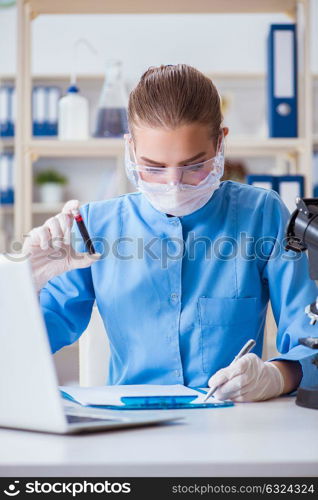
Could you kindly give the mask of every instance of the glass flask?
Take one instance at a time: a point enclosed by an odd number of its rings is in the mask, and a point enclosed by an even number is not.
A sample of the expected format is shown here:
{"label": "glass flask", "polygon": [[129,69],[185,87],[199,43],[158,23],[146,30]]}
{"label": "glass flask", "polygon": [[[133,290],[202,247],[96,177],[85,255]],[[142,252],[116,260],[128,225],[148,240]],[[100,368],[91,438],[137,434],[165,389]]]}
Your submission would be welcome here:
{"label": "glass flask", "polygon": [[127,111],[128,97],[122,76],[122,62],[114,60],[107,63],[104,83],[101,93],[97,115],[97,119],[96,128],[94,133],[94,137],[106,138],[109,137],[119,137],[128,132]]}

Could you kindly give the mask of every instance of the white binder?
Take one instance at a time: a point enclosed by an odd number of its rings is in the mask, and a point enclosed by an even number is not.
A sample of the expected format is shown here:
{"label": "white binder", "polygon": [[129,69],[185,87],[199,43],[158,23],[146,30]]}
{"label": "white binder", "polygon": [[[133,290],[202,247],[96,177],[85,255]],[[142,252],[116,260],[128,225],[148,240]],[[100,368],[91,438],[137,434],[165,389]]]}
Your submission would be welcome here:
{"label": "white binder", "polygon": [[57,123],[58,115],[58,103],[60,96],[60,91],[58,87],[49,87],[47,88],[48,106],[48,122],[51,124],[55,124]]}
{"label": "white binder", "polygon": [[46,94],[45,87],[42,87],[38,86],[40,87],[35,87],[33,93],[33,115],[34,121],[40,124],[44,124],[46,116]]}
{"label": "white binder", "polygon": [[278,176],[277,181],[278,179],[278,191],[283,201],[291,213],[296,209],[296,202],[295,204],[296,197],[304,197],[304,177],[299,175],[289,175],[285,176]]}
{"label": "white binder", "polygon": [[0,123],[2,124],[6,122],[8,118],[9,111],[8,106],[9,106],[6,87],[0,87]]}

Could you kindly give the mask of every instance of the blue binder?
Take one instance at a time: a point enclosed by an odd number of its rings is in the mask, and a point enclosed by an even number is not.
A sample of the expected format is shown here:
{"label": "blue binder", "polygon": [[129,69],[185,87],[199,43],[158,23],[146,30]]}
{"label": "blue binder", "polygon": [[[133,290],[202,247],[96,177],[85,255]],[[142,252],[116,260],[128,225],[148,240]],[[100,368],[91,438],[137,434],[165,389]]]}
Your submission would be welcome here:
{"label": "blue binder", "polygon": [[58,102],[61,96],[61,89],[56,86],[48,86],[38,85],[33,88],[32,100],[33,114],[33,136],[56,136],[58,132]]}
{"label": "blue binder", "polygon": [[14,101],[15,97],[14,88],[8,85],[0,86],[0,137],[10,137],[14,136]]}
{"label": "blue binder", "polygon": [[278,187],[277,176],[271,175],[263,175],[251,174],[246,177],[247,184],[253,185],[257,187],[261,187],[265,189],[272,189],[278,192]]}
{"label": "blue binder", "polygon": [[269,137],[297,137],[298,133],[297,116],[297,57],[296,24],[271,24],[268,40],[268,110],[269,132]]}
{"label": "blue binder", "polygon": [[290,212],[293,212],[296,208],[295,200],[297,196],[300,197],[304,197],[304,176],[300,175],[288,175],[284,176],[266,175],[247,175],[247,183],[254,186],[277,191]]}
{"label": "blue binder", "polygon": [[296,205],[295,201],[296,197],[304,197],[304,176],[298,175],[288,175],[284,176],[277,176],[278,191],[283,201],[291,213],[296,209]]}
{"label": "blue binder", "polygon": [[12,154],[6,153],[2,153],[0,156],[0,204],[13,204],[14,200],[13,177],[13,168],[14,158]]}
{"label": "blue binder", "polygon": [[47,107],[46,88],[40,85],[33,88],[32,97],[33,119],[33,136],[44,136],[48,135],[47,130],[46,118],[48,113]]}
{"label": "blue binder", "polygon": [[61,96],[61,89],[56,86],[50,86],[46,88],[47,96],[46,95],[47,101],[47,116],[45,122],[47,135],[52,136],[56,136],[58,133],[58,102]]}

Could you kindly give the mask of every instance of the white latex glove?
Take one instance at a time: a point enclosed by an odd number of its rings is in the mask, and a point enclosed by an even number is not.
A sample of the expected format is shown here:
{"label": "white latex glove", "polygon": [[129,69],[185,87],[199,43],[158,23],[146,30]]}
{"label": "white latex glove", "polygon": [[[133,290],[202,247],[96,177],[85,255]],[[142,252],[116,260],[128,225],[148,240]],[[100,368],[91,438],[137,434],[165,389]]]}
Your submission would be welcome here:
{"label": "white latex glove", "polygon": [[255,401],[266,400],[272,398],[277,397],[283,393],[284,385],[284,378],[277,366],[270,362],[262,361],[255,353],[248,353],[226,367],[219,370],[210,378],[208,383],[209,387],[218,386],[218,388],[214,393],[214,397],[222,401],[228,399],[239,402]]}
{"label": "white latex glove", "polygon": [[73,269],[88,267],[99,258],[101,254],[77,253],[71,246],[71,229],[73,222],[72,210],[79,208],[79,200],[70,200],[63,207],[62,212],[53,217],[49,218],[43,225],[32,229],[27,236],[22,249],[22,253],[26,255],[30,260],[32,268],[35,285],[38,292],[50,279],[57,275]]}

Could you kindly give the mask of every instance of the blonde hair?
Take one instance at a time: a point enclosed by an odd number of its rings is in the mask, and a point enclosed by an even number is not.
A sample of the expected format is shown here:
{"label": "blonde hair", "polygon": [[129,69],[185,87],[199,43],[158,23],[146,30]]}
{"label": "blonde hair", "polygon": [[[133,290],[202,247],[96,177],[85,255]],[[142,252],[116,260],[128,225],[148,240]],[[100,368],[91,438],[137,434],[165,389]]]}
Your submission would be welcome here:
{"label": "blonde hair", "polygon": [[142,76],[136,87],[130,92],[128,107],[128,118],[129,128],[132,135],[134,127],[145,126],[156,128],[174,129],[180,126],[196,122],[210,127],[211,136],[217,137],[220,133],[223,119],[221,108],[221,101],[218,91],[211,80],[198,70],[185,64],[176,65],[162,65],[158,67],[150,67]]}

